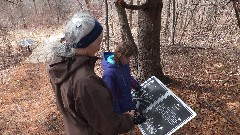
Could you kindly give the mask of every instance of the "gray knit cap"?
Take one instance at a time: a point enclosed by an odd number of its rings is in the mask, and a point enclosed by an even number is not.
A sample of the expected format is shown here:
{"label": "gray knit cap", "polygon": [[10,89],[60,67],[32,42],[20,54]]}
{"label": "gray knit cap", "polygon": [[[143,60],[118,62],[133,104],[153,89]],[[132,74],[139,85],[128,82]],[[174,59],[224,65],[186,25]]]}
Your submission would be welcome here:
{"label": "gray knit cap", "polygon": [[73,16],[67,23],[64,29],[64,40],[65,40],[64,44],[53,49],[56,55],[60,56],[69,57],[73,56],[74,55],[74,51],[73,53],[72,48],[85,48],[89,46],[92,43],[101,35],[103,28],[100,23],[89,14],[80,12],[73,15]]}
{"label": "gray knit cap", "polygon": [[87,13],[78,13],[74,15],[67,24],[64,31],[65,37],[66,42],[70,44],[74,48],[84,48],[88,46],[92,43],[99,37],[102,32],[103,28],[99,22]]}

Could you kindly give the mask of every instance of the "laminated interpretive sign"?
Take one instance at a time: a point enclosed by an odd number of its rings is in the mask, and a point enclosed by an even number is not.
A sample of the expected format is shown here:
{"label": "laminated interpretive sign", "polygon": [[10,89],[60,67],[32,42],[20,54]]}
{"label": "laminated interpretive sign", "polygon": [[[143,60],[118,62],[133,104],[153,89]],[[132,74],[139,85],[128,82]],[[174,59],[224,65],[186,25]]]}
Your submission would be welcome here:
{"label": "laminated interpretive sign", "polygon": [[144,116],[148,119],[143,123],[139,125],[139,128],[143,135],[169,135],[173,133],[189,121],[196,116],[196,113],[189,107],[178,97],[169,89],[158,79],[154,76],[150,78],[142,84],[142,88],[140,91],[136,91],[132,93],[133,95],[133,100],[136,105],[136,107],[139,111],[143,112]]}

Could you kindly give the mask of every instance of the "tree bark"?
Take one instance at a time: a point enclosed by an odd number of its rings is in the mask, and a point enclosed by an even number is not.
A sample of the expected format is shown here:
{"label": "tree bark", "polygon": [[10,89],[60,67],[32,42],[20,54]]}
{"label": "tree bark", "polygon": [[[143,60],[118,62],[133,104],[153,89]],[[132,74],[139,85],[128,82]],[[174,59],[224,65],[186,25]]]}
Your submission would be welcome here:
{"label": "tree bark", "polygon": [[105,0],[105,16],[106,20],[105,21],[106,30],[105,41],[106,50],[109,51],[109,29],[108,16],[108,4],[107,0]]}
{"label": "tree bark", "polygon": [[24,13],[23,9],[24,5],[22,0],[20,0],[19,6],[20,6],[21,17],[23,22],[23,27],[26,28],[27,28],[26,19],[25,13]]}
{"label": "tree bark", "polygon": [[232,0],[233,5],[235,13],[236,18],[237,20],[237,24],[240,29],[240,14],[239,16],[240,12],[239,14],[240,10],[240,7],[238,6],[239,2],[238,4],[237,0]]}
{"label": "tree bark", "polygon": [[169,35],[169,27],[168,27],[170,23],[169,20],[171,13],[170,9],[171,7],[170,8],[171,4],[171,0],[168,0],[167,7],[167,11],[166,20],[164,33],[166,37],[167,36]]}
{"label": "tree bark", "polygon": [[37,9],[36,4],[36,0],[33,0],[34,8],[36,16],[37,14]]}
{"label": "tree bark", "polygon": [[[126,45],[134,50],[134,55],[131,62],[131,66],[133,67],[133,72],[134,76],[136,76],[138,69],[138,49],[131,32],[130,26],[129,25],[127,16],[126,11],[122,5],[120,5],[116,2],[115,4],[117,11],[120,23],[120,28],[122,36],[123,41]],[[139,7],[141,7],[140,5]]]}
{"label": "tree bark", "polygon": [[78,0],[77,1],[80,7],[80,10],[83,10],[83,4]]}
{"label": "tree bark", "polygon": [[[160,51],[160,40],[161,20],[161,16],[163,5],[163,4],[162,0],[147,0],[147,2],[142,4],[134,5],[130,5],[126,4],[123,0],[117,0],[116,5],[120,5],[125,8],[134,10],[138,10],[138,29],[139,27],[138,33],[138,47],[137,45],[138,51],[138,55],[134,57],[136,58],[134,59],[138,61],[134,64],[136,70],[135,75],[138,81],[142,82],[146,81],[149,77],[154,76],[167,83],[169,81],[167,77],[165,77],[162,68],[161,64]],[[119,15],[122,15],[120,19],[122,26],[123,33],[129,33],[129,35],[131,35],[131,31],[130,31],[127,19],[126,12],[122,13],[119,13],[123,11],[122,10],[121,8],[117,8]],[[127,31],[123,32],[125,31],[123,30],[129,30]],[[131,39],[133,38],[129,38],[127,39]]]}
{"label": "tree bark", "polygon": [[[130,10],[129,15],[129,21],[130,25],[129,23],[131,29],[132,27],[132,18],[133,10]],[[132,5],[133,4],[133,0],[130,0],[130,4]]]}
{"label": "tree bark", "polygon": [[62,7],[63,9],[61,0],[54,0],[56,5],[57,11],[57,22],[61,22],[60,21],[62,18]]}
{"label": "tree bark", "polygon": [[49,6],[50,12],[52,10],[50,2],[50,0],[47,0],[47,2]]}
{"label": "tree bark", "polygon": [[17,4],[13,4],[9,3],[9,7],[8,5],[9,9],[9,11],[8,11],[10,15],[10,18],[9,16],[12,26],[16,26],[17,24],[15,21],[15,17],[14,17],[12,12],[16,7]]}
{"label": "tree bark", "polygon": [[129,25],[127,15],[125,9],[117,4],[115,4],[116,6],[117,11],[120,23],[122,38],[123,36],[123,42],[130,47],[134,49],[133,50],[136,52],[134,54],[138,53],[137,52],[137,47],[134,41]]}
{"label": "tree bark", "polygon": [[90,1],[89,0],[85,0],[85,1],[87,8],[88,13],[90,10]]}
{"label": "tree bark", "polygon": [[193,19],[194,13],[201,0],[198,1],[198,4],[195,5],[194,9],[190,11],[191,15],[189,18],[189,19],[187,22],[188,16],[186,16],[185,21],[184,28],[183,26],[183,31],[180,37],[180,39],[178,43],[179,45],[181,43],[182,39],[184,36],[184,34],[187,30],[188,25],[189,25],[191,20]]}
{"label": "tree bark", "polygon": [[164,75],[161,64],[160,51],[160,40],[161,20],[161,16],[163,5],[163,4],[162,0],[148,0],[146,4],[148,8],[144,10],[138,10],[138,25],[139,29],[138,40],[138,47],[139,51],[138,58],[138,70],[137,79],[142,82],[152,76],[156,76],[158,78],[163,81],[164,77]]}
{"label": "tree bark", "polygon": [[175,29],[176,19],[175,21],[176,17],[176,9],[175,5],[176,1],[174,0],[172,0],[172,20],[171,35],[171,41],[170,39],[171,43],[170,41],[171,45],[174,45],[175,43]]}
{"label": "tree bark", "polygon": [[11,3],[15,5],[19,5],[18,4],[9,0],[4,0],[7,2]]}

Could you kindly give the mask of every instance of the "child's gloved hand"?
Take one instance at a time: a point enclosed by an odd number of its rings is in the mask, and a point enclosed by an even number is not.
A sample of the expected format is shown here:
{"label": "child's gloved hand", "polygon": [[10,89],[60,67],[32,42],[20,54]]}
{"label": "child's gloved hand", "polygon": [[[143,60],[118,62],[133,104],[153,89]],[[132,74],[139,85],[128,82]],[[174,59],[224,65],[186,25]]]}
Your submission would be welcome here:
{"label": "child's gloved hand", "polygon": [[146,117],[143,117],[145,116],[141,113],[143,112],[140,112],[136,110],[135,110],[134,114],[133,121],[135,125],[141,124],[146,121]]}

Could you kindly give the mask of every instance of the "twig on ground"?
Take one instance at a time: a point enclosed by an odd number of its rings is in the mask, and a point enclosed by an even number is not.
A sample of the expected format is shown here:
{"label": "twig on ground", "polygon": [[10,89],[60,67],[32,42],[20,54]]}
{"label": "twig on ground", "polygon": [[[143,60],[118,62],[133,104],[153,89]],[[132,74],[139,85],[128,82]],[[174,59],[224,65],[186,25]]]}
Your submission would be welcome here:
{"label": "twig on ground", "polygon": [[215,111],[217,112],[222,116],[229,122],[236,127],[240,127],[235,123],[237,122],[234,122],[229,118],[222,112],[215,107],[213,105],[208,102],[204,100],[205,103],[211,108]]}

